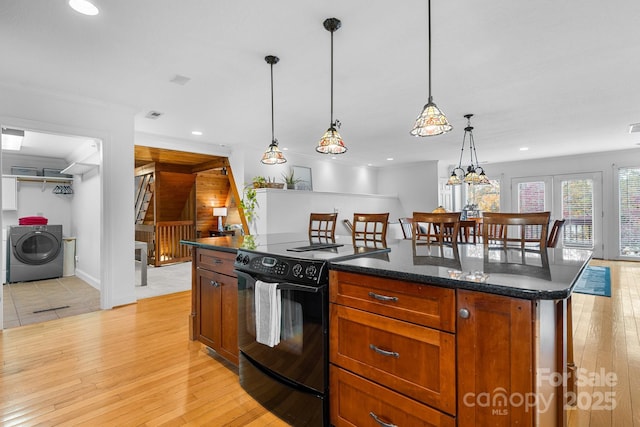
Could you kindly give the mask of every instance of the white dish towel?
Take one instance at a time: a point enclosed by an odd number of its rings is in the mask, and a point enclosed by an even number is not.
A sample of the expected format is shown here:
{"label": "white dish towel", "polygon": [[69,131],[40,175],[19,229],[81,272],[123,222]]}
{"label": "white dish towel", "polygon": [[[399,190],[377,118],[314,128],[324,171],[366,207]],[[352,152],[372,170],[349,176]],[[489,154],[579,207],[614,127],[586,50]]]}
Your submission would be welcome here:
{"label": "white dish towel", "polygon": [[256,341],[263,344],[273,347],[279,344],[280,340],[281,320],[281,292],[277,287],[279,283],[270,283],[257,280],[255,284],[255,310],[256,332]]}

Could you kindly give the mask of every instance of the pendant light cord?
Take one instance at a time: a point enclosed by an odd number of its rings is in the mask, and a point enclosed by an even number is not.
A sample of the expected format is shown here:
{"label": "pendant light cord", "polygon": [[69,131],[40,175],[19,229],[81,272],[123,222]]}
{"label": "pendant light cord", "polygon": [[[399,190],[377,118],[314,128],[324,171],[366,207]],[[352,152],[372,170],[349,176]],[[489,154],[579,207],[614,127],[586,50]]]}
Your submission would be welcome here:
{"label": "pendant light cord", "polygon": [[271,74],[271,100],[272,130],[272,142],[276,141],[275,140],[274,133],[274,101],[273,80],[273,63],[270,64]]}
{"label": "pendant light cord", "polygon": [[431,0],[428,0],[428,74],[429,72],[428,79],[428,91],[429,93],[428,102],[432,102],[431,87],[431,9],[430,4],[431,6]]}
{"label": "pendant light cord", "polygon": [[331,83],[330,108],[331,120],[330,127],[334,127],[333,114],[333,55],[334,57],[333,48],[333,39],[334,31],[331,31],[331,59],[330,63],[331,73]]}

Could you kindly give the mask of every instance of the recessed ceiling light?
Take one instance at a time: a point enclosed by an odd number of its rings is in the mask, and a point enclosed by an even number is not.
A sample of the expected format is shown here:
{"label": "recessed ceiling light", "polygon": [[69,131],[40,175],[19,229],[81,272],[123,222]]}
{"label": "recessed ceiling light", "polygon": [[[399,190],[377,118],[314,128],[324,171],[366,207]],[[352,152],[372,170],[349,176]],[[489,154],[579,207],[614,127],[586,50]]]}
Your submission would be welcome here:
{"label": "recessed ceiling light", "polygon": [[640,132],[640,123],[635,123],[637,124],[631,124],[629,127],[629,133],[631,133]]}
{"label": "recessed ceiling light", "polygon": [[284,151],[287,151],[289,149],[286,147],[282,147],[283,152]]}
{"label": "recessed ceiling light", "polygon": [[394,159],[395,158],[390,157],[385,160],[389,161],[393,161]]}
{"label": "recessed ceiling light", "polygon": [[191,132],[193,134],[191,135],[200,136],[204,134],[202,133],[204,132],[195,130]]}
{"label": "recessed ceiling light", "polygon": [[527,147],[522,147],[518,150],[523,151],[527,151],[530,149]]}
{"label": "recessed ceiling light", "polygon": [[370,167],[374,165],[373,164],[369,163],[366,165]]}
{"label": "recessed ceiling light", "polygon": [[335,160],[336,158],[336,156],[332,156],[331,159]]}
{"label": "recessed ceiling light", "polygon": [[69,0],[68,4],[71,8],[80,13],[84,15],[93,16],[98,14],[99,12],[98,8],[94,4],[87,0]]}

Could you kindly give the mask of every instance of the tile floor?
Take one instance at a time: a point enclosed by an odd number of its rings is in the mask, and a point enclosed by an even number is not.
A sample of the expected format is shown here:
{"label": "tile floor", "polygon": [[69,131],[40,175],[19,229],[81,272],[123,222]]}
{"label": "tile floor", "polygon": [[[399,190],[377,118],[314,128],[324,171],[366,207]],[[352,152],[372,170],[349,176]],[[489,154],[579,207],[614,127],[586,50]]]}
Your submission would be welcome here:
{"label": "tile floor", "polygon": [[[87,283],[75,276],[69,276],[60,278],[29,282],[21,282],[3,285],[4,299],[4,329],[52,320],[69,316],[100,310],[100,292]],[[136,261],[136,298],[141,299],[183,291],[191,289],[191,262],[157,267],[147,267],[148,281],[148,286],[140,286],[140,263]]]}

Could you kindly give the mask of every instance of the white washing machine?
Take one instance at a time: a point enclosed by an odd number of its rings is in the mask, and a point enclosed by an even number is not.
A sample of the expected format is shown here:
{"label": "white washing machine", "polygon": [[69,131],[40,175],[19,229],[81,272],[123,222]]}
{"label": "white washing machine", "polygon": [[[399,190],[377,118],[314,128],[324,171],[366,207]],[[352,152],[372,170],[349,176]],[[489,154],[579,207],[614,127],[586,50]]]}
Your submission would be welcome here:
{"label": "white washing machine", "polygon": [[63,273],[62,225],[29,225],[27,226],[12,226],[8,228],[7,245],[7,283],[38,280],[61,277]]}

